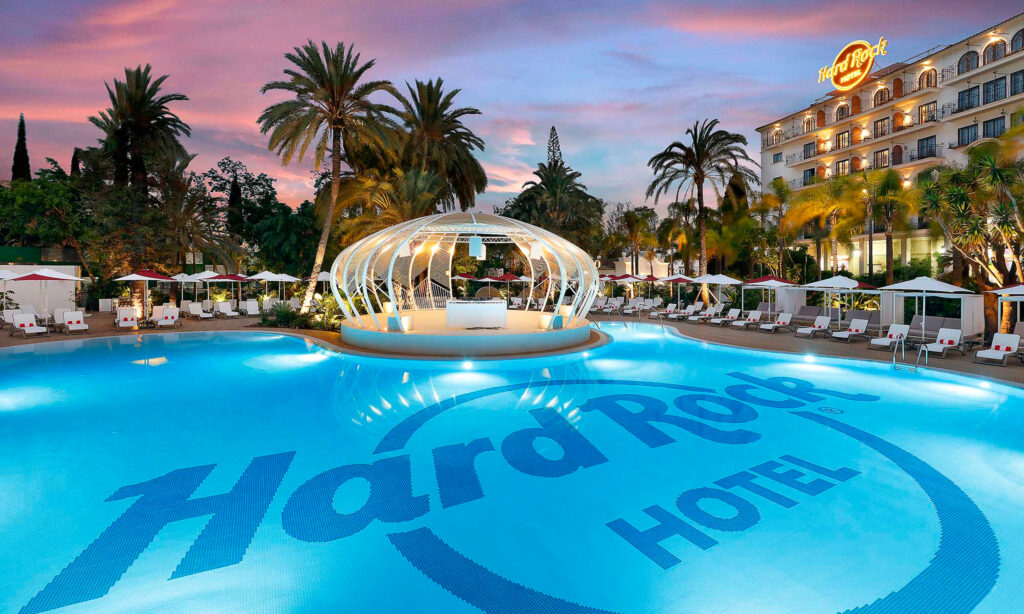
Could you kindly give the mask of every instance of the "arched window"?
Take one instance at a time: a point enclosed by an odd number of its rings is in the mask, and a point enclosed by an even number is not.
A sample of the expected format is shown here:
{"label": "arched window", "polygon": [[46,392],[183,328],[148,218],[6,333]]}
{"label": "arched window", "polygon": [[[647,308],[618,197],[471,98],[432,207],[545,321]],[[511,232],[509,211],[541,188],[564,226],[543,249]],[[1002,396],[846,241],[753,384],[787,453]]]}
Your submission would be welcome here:
{"label": "arched window", "polygon": [[874,105],[878,106],[882,105],[886,103],[890,100],[890,92],[888,88],[882,88],[877,91],[874,95]]}
{"label": "arched window", "polygon": [[1011,53],[1015,53],[1021,51],[1024,47],[1024,29],[1020,29],[1012,38],[1011,43]]}
{"label": "arched window", "polygon": [[997,40],[988,45],[984,50],[983,56],[985,65],[992,62],[1003,58],[1006,54],[1006,43],[1002,40]]}
{"label": "arched window", "polygon": [[781,142],[782,138],[782,134],[781,130],[774,130],[770,135],[769,140],[769,144],[773,145]]}
{"label": "arched window", "polygon": [[935,69],[930,69],[922,73],[919,77],[919,89],[934,87],[937,85],[937,74]]}
{"label": "arched window", "polygon": [[968,72],[977,68],[979,59],[976,51],[970,51],[962,56],[959,61],[958,64],[957,74],[963,74]]}
{"label": "arched window", "polygon": [[836,110],[836,117],[837,121],[844,119],[850,116],[850,109],[849,105],[844,103],[838,106]]}
{"label": "arched window", "polygon": [[804,133],[808,133],[814,131],[814,120],[810,117],[806,117],[803,122],[803,129]]}

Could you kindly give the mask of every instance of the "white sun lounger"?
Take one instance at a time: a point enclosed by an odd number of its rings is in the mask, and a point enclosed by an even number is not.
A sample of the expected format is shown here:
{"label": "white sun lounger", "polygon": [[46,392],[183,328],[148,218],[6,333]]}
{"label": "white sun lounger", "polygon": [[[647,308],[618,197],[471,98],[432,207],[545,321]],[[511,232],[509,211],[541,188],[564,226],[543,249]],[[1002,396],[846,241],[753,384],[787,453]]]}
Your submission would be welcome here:
{"label": "white sun lounger", "polygon": [[176,325],[180,325],[178,308],[173,307],[163,307],[159,308],[154,308],[154,312],[150,319],[157,327],[172,327]]}
{"label": "white sun lounger", "polygon": [[704,303],[702,301],[698,301],[688,306],[684,309],[675,313],[669,315],[667,319],[683,319],[693,315],[703,308]]}
{"label": "white sun lounger", "polygon": [[982,362],[998,364],[1005,366],[1008,360],[1011,356],[1015,355],[1019,348],[1021,336],[1013,334],[1005,334],[1002,333],[993,335],[992,346],[990,349],[980,350],[975,353],[974,362]]}
{"label": "white sun lounger", "polygon": [[61,327],[66,334],[79,333],[88,333],[90,329],[89,324],[85,323],[82,311],[65,311],[63,315]]}
{"label": "white sun lounger", "polygon": [[13,316],[11,336],[20,332],[26,338],[31,335],[42,335],[49,336],[50,332],[46,327],[40,326],[36,323],[36,319],[34,314],[23,313]]}
{"label": "white sun lounger", "polygon": [[732,322],[731,326],[736,328],[745,329],[751,326],[756,326],[760,321],[762,315],[761,311],[756,310],[749,312],[746,318]]}
{"label": "white sun lounger", "polygon": [[769,333],[773,333],[782,328],[790,328],[791,326],[792,313],[780,313],[773,322],[762,324],[757,328],[761,331],[765,331]]}
{"label": "white sun lounger", "polygon": [[811,326],[798,328],[795,332],[795,336],[800,337],[807,337],[812,338],[819,334],[830,335],[829,324],[830,326],[830,316],[817,316]]}
{"label": "white sun lounger", "polygon": [[708,322],[710,325],[723,326],[736,320],[740,316],[741,310],[738,308],[731,308],[726,316],[711,318]]}
{"label": "white sun lounger", "polygon": [[12,326],[14,321],[15,316],[21,313],[21,309],[3,309],[2,314],[3,326],[5,327]]}
{"label": "white sun lounger", "polygon": [[892,349],[894,345],[899,343],[907,338],[910,328],[908,324],[891,324],[885,337],[871,339],[869,345],[869,349],[884,350]]}
{"label": "white sun lounger", "polygon": [[965,352],[961,344],[962,338],[962,333],[961,329],[942,328],[938,332],[936,342],[930,343],[924,346],[928,352],[929,356],[933,355],[937,355],[942,358],[946,358],[946,353],[950,350],[958,351],[963,356]]}
{"label": "white sun lounger", "polygon": [[249,299],[242,304],[240,308],[240,312],[248,316],[255,316],[260,314],[260,310],[259,308],[258,301],[253,299]]}
{"label": "white sun lounger", "polygon": [[709,307],[700,313],[692,315],[687,318],[688,322],[700,323],[716,317],[720,316],[724,308],[724,303],[719,303],[713,307]]}
{"label": "white sun lounger", "polygon": [[215,304],[214,309],[214,316],[219,315],[226,318],[238,317],[240,315],[238,313],[232,310],[230,305],[227,301],[223,301]]}
{"label": "white sun lounger", "polygon": [[651,319],[664,318],[676,312],[677,303],[669,303],[664,310],[658,311],[652,311],[648,314],[648,318]]}
{"label": "white sun lounger", "polygon": [[122,307],[117,309],[115,320],[115,324],[117,329],[128,328],[136,328],[138,324],[135,307]]}
{"label": "white sun lounger", "polygon": [[203,310],[201,303],[194,302],[189,305],[189,310],[186,317],[193,317],[200,320],[205,319],[212,318],[213,315]]}
{"label": "white sun lounger", "polygon": [[862,337],[867,338],[866,330],[869,322],[865,319],[853,319],[846,330],[831,332],[831,340],[836,341],[850,342],[853,337]]}

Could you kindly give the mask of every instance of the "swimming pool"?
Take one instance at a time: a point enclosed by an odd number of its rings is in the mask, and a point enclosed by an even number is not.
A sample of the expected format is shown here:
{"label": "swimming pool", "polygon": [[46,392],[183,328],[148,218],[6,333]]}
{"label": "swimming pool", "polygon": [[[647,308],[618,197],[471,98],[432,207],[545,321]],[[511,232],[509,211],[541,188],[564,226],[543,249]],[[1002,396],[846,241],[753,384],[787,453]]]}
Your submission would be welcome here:
{"label": "swimming pool", "polygon": [[0,611],[11,611],[398,612],[968,612],[1015,612],[1024,596],[1024,392],[1019,388],[937,372],[894,372],[881,364],[741,350],[689,341],[657,325],[601,324],[613,342],[590,351],[544,359],[452,362],[395,360],[338,355],[294,336],[255,332],[187,333],[82,340],[16,347],[0,355]]}

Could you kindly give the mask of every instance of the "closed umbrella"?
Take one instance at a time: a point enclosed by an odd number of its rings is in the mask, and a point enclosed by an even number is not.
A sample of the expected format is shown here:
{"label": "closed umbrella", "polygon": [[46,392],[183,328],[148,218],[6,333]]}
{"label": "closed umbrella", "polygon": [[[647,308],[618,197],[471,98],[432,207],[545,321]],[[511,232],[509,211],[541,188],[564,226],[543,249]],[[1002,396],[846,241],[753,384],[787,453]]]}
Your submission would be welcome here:
{"label": "closed umbrella", "polygon": [[148,306],[148,283],[151,281],[175,281],[172,277],[167,276],[148,269],[143,269],[122,277],[117,278],[113,281],[141,281],[145,282],[145,287],[142,318],[145,319],[149,315]]}

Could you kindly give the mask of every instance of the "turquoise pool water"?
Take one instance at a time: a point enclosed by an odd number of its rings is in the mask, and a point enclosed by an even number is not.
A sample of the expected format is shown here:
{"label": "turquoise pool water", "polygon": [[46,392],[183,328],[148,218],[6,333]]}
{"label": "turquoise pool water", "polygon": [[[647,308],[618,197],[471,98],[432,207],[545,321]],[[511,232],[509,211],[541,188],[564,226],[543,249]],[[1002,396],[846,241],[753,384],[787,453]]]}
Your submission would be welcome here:
{"label": "turquoise pool water", "polygon": [[264,333],[191,333],[80,340],[4,349],[0,357],[0,611],[131,612],[1013,612],[1024,599],[1024,393],[1018,388],[941,373],[892,372],[885,365],[739,350],[693,342],[654,325],[608,324],[612,343],[590,351],[548,359],[444,362],[373,359],[338,355],[294,337]]}

